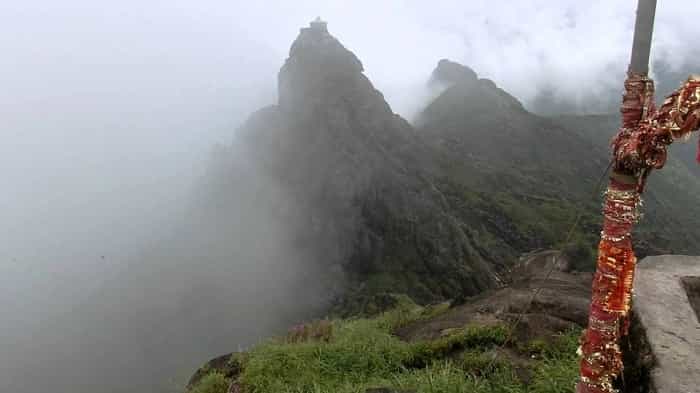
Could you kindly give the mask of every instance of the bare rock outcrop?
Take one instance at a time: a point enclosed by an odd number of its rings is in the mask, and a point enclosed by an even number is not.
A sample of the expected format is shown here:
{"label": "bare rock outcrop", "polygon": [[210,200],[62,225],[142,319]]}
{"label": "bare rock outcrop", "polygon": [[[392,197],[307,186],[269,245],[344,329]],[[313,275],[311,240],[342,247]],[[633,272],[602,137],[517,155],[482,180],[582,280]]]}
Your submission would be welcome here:
{"label": "bare rock outcrop", "polygon": [[534,337],[546,337],[578,327],[583,327],[587,322],[588,310],[590,301],[592,273],[569,272],[567,259],[558,251],[552,250],[532,253],[524,255],[511,273],[512,281],[505,287],[488,291],[455,304],[451,310],[433,319],[414,323],[400,329],[397,334],[407,340],[434,339],[441,336],[443,332],[470,324],[501,324],[514,325],[515,321],[519,320],[515,330],[516,338],[520,341],[524,342]]}
{"label": "bare rock outcrop", "polygon": [[[700,288],[697,284],[700,277],[700,257],[665,255],[645,258],[639,264],[635,279],[635,295],[633,303],[633,310],[638,328],[637,335],[643,336],[653,357],[653,362],[646,361],[640,364],[648,368],[648,385],[641,391],[659,393],[678,393],[695,392],[700,384],[700,321],[694,309],[695,297]],[[641,390],[629,390],[636,392]]]}
{"label": "bare rock outcrop", "polygon": [[472,295],[498,285],[498,269],[490,253],[484,251],[447,199],[446,193],[437,180],[433,153],[417,136],[412,126],[393,112],[382,95],[368,79],[358,58],[329,33],[325,26],[316,22],[309,27],[301,29],[279,74],[279,102],[254,114],[238,133],[253,158],[252,165],[280,184],[295,204],[301,224],[295,235],[299,248],[308,248],[309,264],[338,267],[348,274],[353,292],[372,293],[386,291],[407,293],[420,302],[449,298],[464,293]]}

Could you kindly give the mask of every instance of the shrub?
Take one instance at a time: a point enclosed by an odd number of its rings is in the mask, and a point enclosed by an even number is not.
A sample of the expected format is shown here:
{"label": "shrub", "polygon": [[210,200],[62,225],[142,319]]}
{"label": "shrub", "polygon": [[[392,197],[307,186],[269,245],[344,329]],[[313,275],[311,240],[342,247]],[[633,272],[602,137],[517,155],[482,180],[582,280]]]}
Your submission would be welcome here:
{"label": "shrub", "polygon": [[223,374],[217,372],[213,372],[205,376],[189,393],[226,393],[230,384]]}
{"label": "shrub", "polygon": [[305,342],[311,340],[327,342],[331,340],[333,333],[333,324],[328,320],[320,320],[307,324],[302,324],[292,327],[288,332],[286,340],[289,343],[296,343]]}

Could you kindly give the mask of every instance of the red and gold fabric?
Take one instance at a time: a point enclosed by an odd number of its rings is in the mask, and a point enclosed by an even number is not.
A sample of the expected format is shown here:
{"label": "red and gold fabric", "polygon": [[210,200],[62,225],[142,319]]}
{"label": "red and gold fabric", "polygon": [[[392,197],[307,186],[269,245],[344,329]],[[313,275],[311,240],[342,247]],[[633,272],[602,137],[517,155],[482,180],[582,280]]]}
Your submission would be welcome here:
{"label": "red and gold fabric", "polygon": [[[700,77],[693,76],[678,90],[668,97],[658,111],[654,105],[654,86],[652,81],[645,76],[630,74],[626,82],[622,108],[622,127],[612,143],[613,151],[613,172],[604,198],[603,209],[604,220],[599,247],[596,272],[594,276],[588,327],[583,333],[579,350],[581,356],[580,379],[577,385],[577,393],[607,393],[618,392],[613,385],[623,369],[620,339],[628,333],[636,259],[633,249],[631,236],[633,227],[640,217],[641,198],[650,170],[662,168],[666,162],[668,145],[680,138],[684,138],[700,127]],[[700,146],[698,156],[700,162]]]}

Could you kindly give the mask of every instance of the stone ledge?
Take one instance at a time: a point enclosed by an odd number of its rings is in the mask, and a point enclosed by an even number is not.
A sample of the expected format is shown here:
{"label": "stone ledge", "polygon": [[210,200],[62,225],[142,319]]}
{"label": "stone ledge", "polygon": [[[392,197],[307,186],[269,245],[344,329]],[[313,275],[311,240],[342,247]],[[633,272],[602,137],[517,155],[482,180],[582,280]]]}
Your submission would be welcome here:
{"label": "stone ledge", "polygon": [[666,255],[660,256],[648,257],[641,261],[638,267],[635,279],[634,312],[645,329],[649,344],[655,359],[655,365],[650,374],[651,391],[659,393],[700,393],[700,323],[690,300],[695,296],[692,288],[688,290],[696,278],[700,276],[700,257]]}

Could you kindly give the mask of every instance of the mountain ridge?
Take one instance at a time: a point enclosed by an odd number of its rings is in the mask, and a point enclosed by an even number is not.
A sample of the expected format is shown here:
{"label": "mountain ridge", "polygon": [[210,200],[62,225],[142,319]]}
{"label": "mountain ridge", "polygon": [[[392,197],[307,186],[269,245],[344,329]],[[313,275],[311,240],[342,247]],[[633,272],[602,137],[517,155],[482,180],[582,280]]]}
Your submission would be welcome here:
{"label": "mountain ridge", "polygon": [[[377,290],[392,288],[396,283],[392,275],[405,275],[412,285],[404,285],[404,289],[423,301],[452,295],[457,292],[475,293],[496,284],[496,275],[452,217],[441,191],[431,180],[434,163],[408,122],[393,112],[380,93],[363,73],[360,61],[324,29],[316,29],[312,26],[300,32],[279,75],[280,103],[256,114],[238,131],[248,142],[247,147],[257,151],[270,174],[284,182],[292,194],[298,195],[323,232],[310,231],[311,243],[338,244],[340,249],[331,252],[361,287],[366,287],[368,276]],[[434,275],[454,277],[445,283],[419,282],[417,278]]]}

